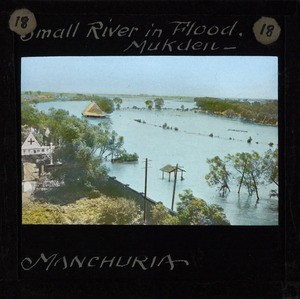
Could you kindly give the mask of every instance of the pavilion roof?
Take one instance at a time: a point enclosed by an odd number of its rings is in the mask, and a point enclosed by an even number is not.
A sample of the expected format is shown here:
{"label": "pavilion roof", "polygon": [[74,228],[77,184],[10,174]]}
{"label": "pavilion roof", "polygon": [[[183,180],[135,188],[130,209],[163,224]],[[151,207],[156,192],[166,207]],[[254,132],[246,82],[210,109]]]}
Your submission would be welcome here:
{"label": "pavilion roof", "polygon": [[[169,164],[166,165],[160,169],[161,171],[169,173],[174,172],[176,168],[176,166],[173,166]],[[177,171],[178,170],[185,172],[186,172],[185,170],[179,167],[177,167]]]}

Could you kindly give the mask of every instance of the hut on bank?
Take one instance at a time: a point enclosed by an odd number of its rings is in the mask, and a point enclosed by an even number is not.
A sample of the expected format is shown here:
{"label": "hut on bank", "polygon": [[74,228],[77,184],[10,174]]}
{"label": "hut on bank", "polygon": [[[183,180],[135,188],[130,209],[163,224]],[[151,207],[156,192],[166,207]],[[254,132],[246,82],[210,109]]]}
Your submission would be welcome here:
{"label": "hut on bank", "polygon": [[108,115],[104,112],[103,112],[97,104],[93,102],[88,105],[82,113],[83,116],[88,117],[100,118],[104,118]]}

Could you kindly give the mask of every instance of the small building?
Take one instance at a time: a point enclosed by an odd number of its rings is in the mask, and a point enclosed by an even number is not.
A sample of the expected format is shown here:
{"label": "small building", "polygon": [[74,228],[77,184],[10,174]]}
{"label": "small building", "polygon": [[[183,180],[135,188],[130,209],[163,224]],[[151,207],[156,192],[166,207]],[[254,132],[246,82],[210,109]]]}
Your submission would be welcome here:
{"label": "small building", "polygon": [[[162,179],[164,179],[164,173],[168,173],[169,175],[169,182],[170,180],[171,172],[172,174],[173,172],[175,177],[176,166],[173,166],[169,164],[167,165],[164,166],[164,167],[160,169],[162,172]],[[183,172],[187,172],[185,170],[179,167],[177,167],[177,172],[180,171],[181,173],[181,180],[185,179],[183,177]]]}
{"label": "small building", "polygon": [[88,117],[100,118],[104,118],[108,115],[106,113],[102,111],[98,105],[94,102],[88,105],[82,113],[83,116]]}
{"label": "small building", "polygon": [[44,155],[48,156],[52,161],[52,154],[55,147],[50,142],[50,146],[48,146],[40,145],[40,144],[35,137],[31,131],[23,143],[21,150],[22,150],[22,156],[40,155]]}

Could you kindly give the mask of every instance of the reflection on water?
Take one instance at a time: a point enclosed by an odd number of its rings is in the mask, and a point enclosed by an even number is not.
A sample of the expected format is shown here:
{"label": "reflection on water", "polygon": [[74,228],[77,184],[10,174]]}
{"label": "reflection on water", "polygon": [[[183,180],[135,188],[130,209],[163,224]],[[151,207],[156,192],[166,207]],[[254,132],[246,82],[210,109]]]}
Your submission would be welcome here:
{"label": "reflection on water", "polygon": [[[269,199],[269,192],[272,186],[264,186],[260,188],[260,201],[257,205],[255,196],[251,197],[244,191],[238,196],[236,186],[232,186],[232,190],[226,198],[219,197],[216,190],[208,186],[205,180],[205,176],[208,172],[207,158],[218,156],[222,157],[229,153],[256,151],[262,153],[269,149],[268,143],[273,142],[276,146],[278,133],[276,127],[258,125],[231,119],[186,111],[184,109],[194,107],[194,103],[177,101],[165,101],[165,109],[158,111],[145,109],[144,99],[130,98],[123,100],[122,109],[114,111],[110,116],[111,127],[120,135],[124,136],[125,142],[124,147],[130,153],[136,152],[140,158],[138,163],[130,164],[108,164],[111,176],[115,176],[120,181],[130,185],[130,187],[140,192],[144,190],[144,164],[145,158],[149,158],[148,181],[148,196],[156,201],[162,201],[164,205],[170,208],[173,188],[173,174],[168,182],[168,174],[163,180],[160,169],[167,164],[175,165],[177,164],[185,169],[184,180],[177,180],[175,201],[179,201],[178,194],[187,189],[191,189],[195,196],[202,198],[210,204],[217,204],[222,206],[231,224],[238,225],[278,225],[277,199]],[[38,109],[46,111],[50,107],[65,109],[74,115],[82,118],[81,114],[88,102],[49,102],[36,104]],[[96,124],[103,120],[95,119],[87,119],[91,123]],[[253,140],[251,144],[247,143],[247,139],[251,136]],[[162,126],[166,123],[171,129],[163,129]],[[140,119],[145,122],[137,123],[134,119]],[[131,109],[134,105],[139,109]]]}

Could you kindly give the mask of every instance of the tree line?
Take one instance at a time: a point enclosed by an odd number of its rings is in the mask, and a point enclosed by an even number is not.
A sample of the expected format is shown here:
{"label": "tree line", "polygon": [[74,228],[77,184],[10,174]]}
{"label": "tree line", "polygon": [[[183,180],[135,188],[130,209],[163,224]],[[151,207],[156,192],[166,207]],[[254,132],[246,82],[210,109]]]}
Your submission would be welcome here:
{"label": "tree line", "polygon": [[221,99],[209,97],[198,97],[194,99],[197,108],[212,114],[222,115],[228,117],[236,117],[257,123],[272,125],[278,125],[278,101],[274,100],[270,100],[262,102],[256,101],[252,102],[248,101]]}
{"label": "tree line", "polygon": [[26,98],[24,102],[36,103],[48,101],[59,101],[63,100],[74,101],[88,101],[95,102],[99,106],[101,110],[109,114],[115,110],[119,110],[123,101],[120,97],[115,97],[112,99],[105,97],[92,94],[91,95],[78,93],[76,94],[55,93],[36,91],[35,92],[29,91],[25,91],[24,94]]}

